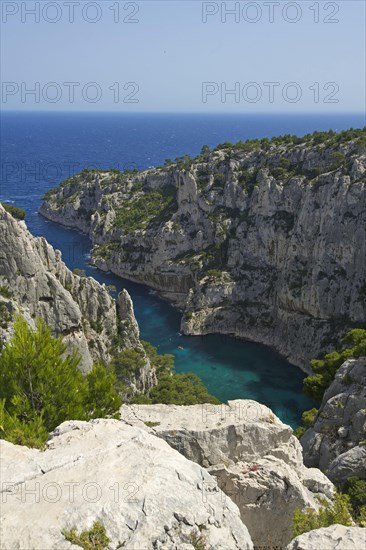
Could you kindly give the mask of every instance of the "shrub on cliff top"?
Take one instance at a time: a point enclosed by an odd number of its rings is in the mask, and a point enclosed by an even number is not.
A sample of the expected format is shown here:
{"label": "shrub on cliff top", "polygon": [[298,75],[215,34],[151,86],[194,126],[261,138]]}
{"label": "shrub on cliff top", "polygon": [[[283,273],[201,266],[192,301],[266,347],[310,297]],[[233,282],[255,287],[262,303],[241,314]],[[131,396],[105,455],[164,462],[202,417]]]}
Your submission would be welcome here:
{"label": "shrub on cliff top", "polygon": [[122,401],[115,389],[115,377],[99,365],[95,365],[90,373],[84,376],[78,368],[80,357],[75,353],[66,355],[66,347],[60,338],[56,339],[42,320],[38,320],[36,330],[32,331],[24,319],[19,316],[14,324],[14,337],[4,348],[0,356],[0,437],[15,443],[41,447],[47,439],[48,432],[64,421],[73,419],[86,420],[97,417],[116,416]]}
{"label": "shrub on cliff top", "polygon": [[13,218],[20,220],[24,220],[26,216],[26,212],[25,210],[6,203],[1,203],[4,209],[13,216]]}
{"label": "shrub on cliff top", "polygon": [[353,329],[342,339],[342,343],[347,345],[339,351],[335,351],[325,355],[323,359],[315,360],[311,361],[311,366],[315,374],[304,379],[304,392],[313,399],[320,401],[323,396],[325,391],[333,380],[338,369],[346,359],[366,356],[366,330],[362,329]]}
{"label": "shrub on cliff top", "polygon": [[104,550],[112,540],[108,536],[105,528],[103,524],[99,521],[95,521],[91,529],[82,531],[81,533],[77,533],[76,529],[74,528],[69,531],[65,529],[63,532],[65,539],[69,541],[73,544],[79,546],[85,550]]}
{"label": "shrub on cliff top", "polygon": [[[341,343],[346,344],[340,351],[335,351],[327,354],[321,359],[311,361],[312,368],[315,374],[304,379],[303,388],[306,395],[319,402],[322,400],[324,393],[334,379],[336,373],[340,366],[349,358],[357,358],[362,356],[366,356],[366,329],[353,329],[346,334]],[[302,425],[296,429],[295,434],[300,439],[307,429],[313,425],[317,414],[316,408],[303,412],[302,419]]]}
{"label": "shrub on cliff top", "polygon": [[339,493],[338,492],[330,503],[325,499],[319,499],[321,505],[320,509],[316,511],[310,508],[304,510],[304,511],[295,508],[293,522],[293,536],[295,537],[312,530],[330,526],[336,524],[341,524],[347,526],[352,526],[351,508],[349,496]]}
{"label": "shrub on cliff top", "polygon": [[154,347],[147,342],[143,342],[144,347],[152,365],[156,368],[158,379],[158,384],[150,390],[147,395],[140,394],[135,396],[132,401],[133,403],[146,404],[155,404],[159,403],[181,405],[190,405],[206,403],[217,404],[221,402],[215,397],[209,394],[207,389],[200,378],[194,374],[190,373],[176,373],[174,370],[174,356],[170,354],[159,355]]}
{"label": "shrub on cliff top", "polygon": [[352,507],[352,514],[356,522],[362,527],[366,527],[366,480],[358,478],[357,476],[351,476],[347,481],[345,486],[344,491],[350,498],[350,503]]}

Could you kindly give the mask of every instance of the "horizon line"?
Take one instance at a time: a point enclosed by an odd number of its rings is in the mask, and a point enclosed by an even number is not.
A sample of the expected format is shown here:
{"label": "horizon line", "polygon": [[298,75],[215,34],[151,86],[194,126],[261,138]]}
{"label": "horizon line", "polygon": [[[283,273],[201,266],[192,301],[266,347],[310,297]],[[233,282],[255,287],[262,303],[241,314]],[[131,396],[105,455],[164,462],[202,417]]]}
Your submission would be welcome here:
{"label": "horizon line", "polygon": [[98,111],[88,110],[54,110],[6,109],[0,110],[0,115],[8,113],[19,113],[24,114],[28,113],[37,114],[98,114],[133,115],[137,115],[156,114],[193,115],[277,115],[293,115],[293,116],[305,114],[320,115],[360,115],[365,116],[365,122],[366,120],[366,112],[361,110],[359,111],[313,111],[307,110],[294,112],[288,111],[258,111],[254,112],[250,111],[172,111],[120,111],[102,110]]}

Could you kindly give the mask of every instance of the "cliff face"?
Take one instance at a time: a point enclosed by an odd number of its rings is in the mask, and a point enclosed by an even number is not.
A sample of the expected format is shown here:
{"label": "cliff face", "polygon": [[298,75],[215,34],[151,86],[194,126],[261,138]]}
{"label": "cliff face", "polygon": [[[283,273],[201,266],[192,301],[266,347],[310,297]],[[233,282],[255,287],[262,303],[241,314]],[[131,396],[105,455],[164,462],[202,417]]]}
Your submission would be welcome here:
{"label": "cliff face", "polygon": [[[84,371],[88,371],[95,360],[109,362],[112,345],[121,350],[130,347],[143,349],[140,342],[138,328],[131,299],[127,292],[123,291],[119,296],[117,304],[110,295],[107,289],[92,278],[81,277],[72,273],[62,261],[60,252],[56,250],[43,238],[35,238],[27,230],[25,223],[16,220],[0,206],[0,337],[3,342],[9,339],[12,333],[12,322],[18,310],[32,327],[37,316],[41,317],[51,329],[54,335],[62,336],[69,349],[76,347],[81,356],[80,368]],[[145,369],[135,381],[140,390],[151,386],[155,376],[146,357]]]}
{"label": "cliff face", "polygon": [[305,464],[310,467],[318,467],[327,473],[328,477],[339,486],[343,486],[350,476],[356,476],[366,480],[366,358],[362,357],[358,359],[348,359],[339,369],[334,380],[324,394],[321,406],[313,427],[309,428],[300,439],[303,447]]}
{"label": "cliff face", "polygon": [[316,135],[300,140],[253,143],[223,147],[193,160],[184,159],[174,164],[137,173],[95,172],[84,171],[48,193],[40,212],[46,217],[62,224],[78,228],[89,234],[95,244],[93,258],[96,265],[125,277],[154,287],[184,310],[182,330],[189,334],[227,333],[273,346],[293,363],[306,369],[310,358],[330,349],[345,331],[354,326],[366,326],[366,160],[365,131],[356,136],[344,137],[327,134],[320,140]]}

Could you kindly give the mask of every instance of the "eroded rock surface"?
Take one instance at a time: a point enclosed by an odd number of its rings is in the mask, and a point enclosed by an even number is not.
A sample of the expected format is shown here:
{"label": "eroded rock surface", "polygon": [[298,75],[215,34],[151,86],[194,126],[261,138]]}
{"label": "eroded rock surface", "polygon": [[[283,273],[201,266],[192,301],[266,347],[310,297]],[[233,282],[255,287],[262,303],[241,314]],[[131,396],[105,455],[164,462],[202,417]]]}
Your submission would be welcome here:
{"label": "eroded rock surface", "polygon": [[316,466],[327,472],[328,476],[341,487],[350,475],[355,475],[366,480],[366,358],[348,359],[338,370],[334,380],[325,392],[319,412],[313,427],[307,430],[300,440],[304,450],[304,462],[309,466]]}
{"label": "eroded rock surface", "polygon": [[286,550],[363,550],[366,546],[366,529],[358,527],[348,527],[336,524],[326,528],[317,529],[304,534],[297,537],[287,546]]}
{"label": "eroded rock surface", "polygon": [[255,546],[262,547],[274,546],[284,547],[292,539],[293,513],[295,508],[318,508],[317,496],[332,498],[334,487],[327,477],[318,469],[304,467],[300,443],[292,434],[291,428],[282,423],[267,407],[251,400],[234,400],[225,405],[203,405],[187,406],[147,405],[122,406],[121,417],[124,422],[141,427],[162,438],[183,455],[203,466],[217,479],[218,485],[228,497],[238,505],[243,522],[247,527]]}
{"label": "eroded rock surface", "polygon": [[75,527],[79,532],[90,528],[95,520],[102,522],[111,541],[109,549],[124,548],[128,550],[195,550],[198,546],[210,550],[253,550],[253,545],[247,530],[241,520],[237,506],[222,493],[209,473],[174,450],[164,441],[138,428],[113,420],[98,420],[89,422],[65,422],[54,431],[44,452],[17,446],[0,440],[1,452],[2,512],[0,547],[5,550],[18,549],[65,549],[78,548],[65,540],[61,530]]}

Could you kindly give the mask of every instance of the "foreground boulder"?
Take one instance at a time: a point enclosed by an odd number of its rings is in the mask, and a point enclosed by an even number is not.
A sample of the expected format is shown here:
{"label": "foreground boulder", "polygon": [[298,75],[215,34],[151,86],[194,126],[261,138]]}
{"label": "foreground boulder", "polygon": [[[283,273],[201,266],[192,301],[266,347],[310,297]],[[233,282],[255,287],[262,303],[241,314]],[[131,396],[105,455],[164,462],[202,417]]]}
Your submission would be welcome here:
{"label": "foreground boulder", "polygon": [[301,439],[304,455],[305,465],[318,467],[327,472],[328,476],[341,487],[350,475],[355,475],[366,480],[366,357],[357,359],[350,359],[344,362],[338,370],[334,380],[325,392],[319,412],[313,427],[307,430]]}
{"label": "foreground boulder", "polygon": [[265,406],[250,400],[234,400],[225,405],[199,405],[191,406],[147,405],[123,406],[121,410],[123,421],[147,429],[164,439],[175,449],[188,458],[205,467],[217,480],[219,486],[239,507],[242,519],[249,531],[255,546],[284,546],[291,540],[294,508],[319,508],[317,496],[332,498],[334,487],[328,478],[317,469],[306,468],[303,463],[300,442],[293,436],[291,427],[284,424]]}
{"label": "foreground boulder", "polygon": [[363,550],[366,546],[366,529],[358,527],[348,527],[336,524],[326,528],[322,528],[311,531],[297,537],[287,546],[286,550]]}
{"label": "foreground boulder", "polygon": [[77,548],[65,539],[61,531],[75,527],[78,532],[91,528],[96,519],[103,524],[111,541],[107,548],[133,550],[193,550],[200,547],[210,550],[252,550],[253,546],[249,533],[241,520],[237,506],[220,491],[214,479],[198,465],[186,459],[160,439],[138,428],[113,420],[97,420],[89,422],[74,421],[64,423],[52,433],[45,452],[14,445],[5,441],[0,441],[1,448],[2,512],[0,547],[5,550],[16,549],[60,549]]}

